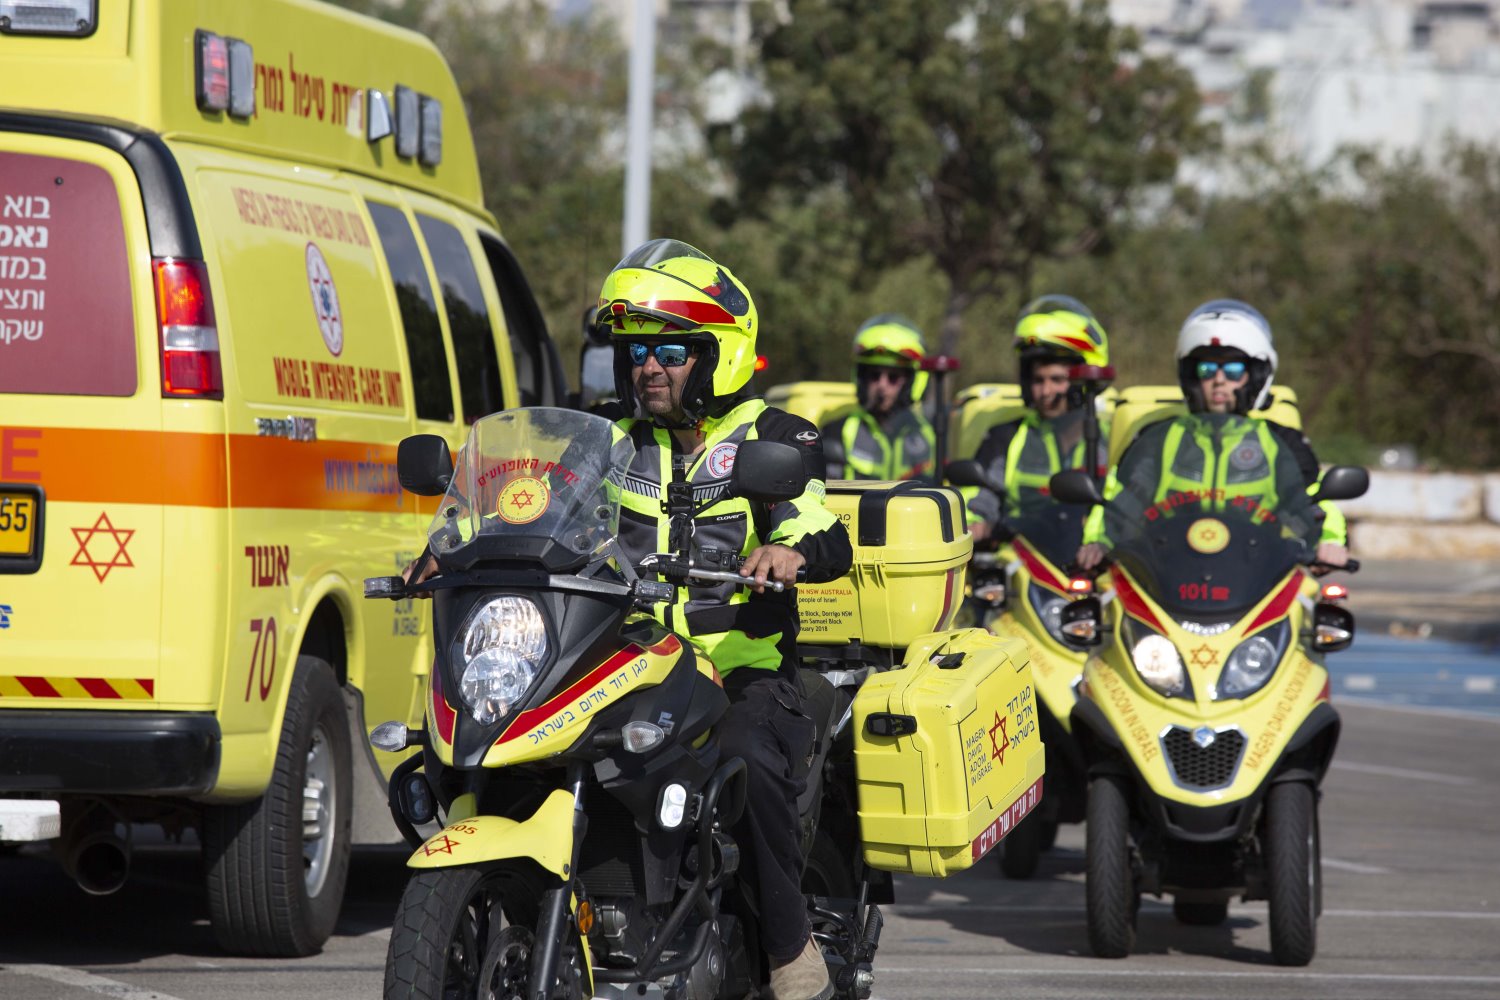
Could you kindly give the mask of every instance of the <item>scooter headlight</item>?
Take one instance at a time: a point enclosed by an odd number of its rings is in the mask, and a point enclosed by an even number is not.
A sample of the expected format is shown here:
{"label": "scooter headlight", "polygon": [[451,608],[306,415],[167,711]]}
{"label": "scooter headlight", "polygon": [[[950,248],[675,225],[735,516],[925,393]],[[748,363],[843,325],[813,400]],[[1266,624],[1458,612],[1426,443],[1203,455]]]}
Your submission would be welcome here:
{"label": "scooter headlight", "polygon": [[1179,652],[1171,641],[1138,621],[1128,619],[1130,623],[1131,651],[1132,659],[1137,672],[1148,685],[1165,696],[1172,697],[1183,695],[1187,687],[1185,668]]}
{"label": "scooter headlight", "polygon": [[1244,698],[1258,690],[1268,682],[1285,653],[1291,629],[1285,618],[1274,625],[1243,640],[1231,653],[1219,678],[1215,693],[1215,699]]}
{"label": "scooter headlight", "polygon": [[1070,600],[1033,583],[1029,585],[1028,595],[1031,605],[1049,634],[1057,641],[1065,645],[1070,641],[1061,631],[1061,613]]}
{"label": "scooter headlight", "polygon": [[548,653],[548,639],[540,611],[532,601],[522,597],[505,596],[491,600],[472,615],[463,640],[464,667],[459,684],[459,694],[474,720],[483,725],[491,725],[510,713],[511,708],[528,690]]}

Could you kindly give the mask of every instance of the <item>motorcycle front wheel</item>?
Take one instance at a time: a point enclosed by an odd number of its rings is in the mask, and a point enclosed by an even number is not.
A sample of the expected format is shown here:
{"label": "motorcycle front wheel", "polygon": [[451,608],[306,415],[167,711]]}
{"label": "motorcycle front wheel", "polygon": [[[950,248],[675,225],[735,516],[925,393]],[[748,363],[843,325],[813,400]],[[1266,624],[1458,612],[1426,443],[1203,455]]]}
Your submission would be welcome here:
{"label": "motorcycle front wheel", "polygon": [[1264,844],[1267,867],[1270,936],[1274,960],[1282,966],[1306,966],[1316,951],[1316,923],[1320,908],[1321,874],[1316,794],[1311,786],[1298,782],[1287,782],[1272,786],[1266,800]]}
{"label": "motorcycle front wheel", "polygon": [[[487,1000],[527,1000],[535,938],[530,929],[510,922],[503,906],[502,877],[468,868],[430,870],[417,874],[406,885],[392,929],[385,973],[385,1000],[467,1000],[477,997]],[[552,995],[553,1000],[582,1000],[581,978],[574,969],[565,969]]]}

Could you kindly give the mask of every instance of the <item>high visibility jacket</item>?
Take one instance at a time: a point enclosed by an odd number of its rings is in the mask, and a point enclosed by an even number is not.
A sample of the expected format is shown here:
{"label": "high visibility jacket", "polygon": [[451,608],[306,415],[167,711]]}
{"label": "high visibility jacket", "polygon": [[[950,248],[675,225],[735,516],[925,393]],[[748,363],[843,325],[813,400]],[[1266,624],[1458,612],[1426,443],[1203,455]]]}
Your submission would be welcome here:
{"label": "high visibility jacket", "polygon": [[[1050,497],[1050,479],[1054,473],[1068,469],[1086,469],[1085,444],[1081,435],[1080,415],[1070,414],[1060,418],[1046,419],[1032,409],[1022,419],[991,427],[975,456],[990,478],[1005,485],[1005,494],[999,495],[986,488],[970,488],[965,491],[970,523],[984,521],[993,526],[1003,518],[1016,519],[1045,510],[1055,503]],[[1080,433],[1065,455],[1058,438],[1064,422],[1077,425]],[[1095,461],[1100,470],[1107,462],[1108,425],[1103,425]]]}
{"label": "high visibility jacket", "polygon": [[[1192,414],[1149,425],[1127,449],[1106,485],[1105,496],[1114,501],[1118,518],[1170,516],[1176,506],[1189,505],[1195,513],[1225,510],[1233,505],[1254,517],[1266,517],[1282,508],[1302,509],[1305,494],[1316,488],[1316,461],[1299,432],[1260,418]],[[1344,520],[1332,503],[1324,503],[1321,515],[1314,515],[1309,504],[1305,512],[1308,523],[1322,524],[1313,534],[1317,541],[1344,541]],[[1086,531],[1087,541],[1107,541],[1107,520],[1103,508],[1095,508]],[[1305,458],[1310,458],[1314,481],[1309,483]],[[1298,444],[1308,455],[1298,455]]]}
{"label": "high visibility jacket", "polygon": [[858,408],[842,420],[825,425],[822,432],[825,439],[841,444],[842,460],[830,458],[828,465],[829,479],[906,480],[930,474],[935,457],[935,436],[932,426],[916,407],[912,406],[892,414],[888,428],[883,428],[878,420],[862,408]]}
{"label": "high visibility jacket", "polygon": [[[685,480],[692,484],[695,503],[726,497],[695,517],[692,547],[695,555],[709,548],[747,555],[762,544],[782,543],[796,550],[806,559],[805,576],[809,582],[826,582],[848,573],[853,553],[843,524],[826,510],[822,448],[818,433],[808,421],[772,408],[756,397],[740,403],[723,417],[702,423],[703,448],[689,460],[670,431],[647,419],[629,418],[618,423],[638,449],[624,482],[619,539],[626,557],[636,563],[651,552],[669,552],[669,519],[664,512],[664,483],[674,480],[674,460],[686,464]],[[715,663],[721,673],[742,667],[775,669],[794,657],[797,628],[795,591],[759,594],[727,583],[678,587],[676,601],[658,606],[654,614],[665,626],[685,636]],[[727,495],[736,452],[743,441],[776,440],[799,448],[810,483],[799,498],[770,506]]]}

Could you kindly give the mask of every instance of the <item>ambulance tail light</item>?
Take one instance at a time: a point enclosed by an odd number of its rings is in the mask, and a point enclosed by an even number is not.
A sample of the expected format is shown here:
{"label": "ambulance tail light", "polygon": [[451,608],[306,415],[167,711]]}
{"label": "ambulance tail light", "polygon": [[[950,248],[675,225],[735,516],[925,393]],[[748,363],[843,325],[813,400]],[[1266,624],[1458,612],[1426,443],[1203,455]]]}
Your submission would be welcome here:
{"label": "ambulance tail light", "polygon": [[218,337],[205,264],[201,261],[177,258],[154,258],[153,265],[162,354],[162,391],[165,398],[200,398],[223,399],[223,384]]}

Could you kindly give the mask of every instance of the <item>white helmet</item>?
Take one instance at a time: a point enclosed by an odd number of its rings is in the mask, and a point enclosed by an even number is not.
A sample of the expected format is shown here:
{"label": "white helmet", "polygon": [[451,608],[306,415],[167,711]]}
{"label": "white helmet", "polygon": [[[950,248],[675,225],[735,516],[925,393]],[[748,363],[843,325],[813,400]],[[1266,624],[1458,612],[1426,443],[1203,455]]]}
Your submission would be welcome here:
{"label": "white helmet", "polygon": [[1179,332],[1175,352],[1178,365],[1179,382],[1193,411],[1200,411],[1205,408],[1200,384],[1196,374],[1194,352],[1207,349],[1231,349],[1243,353],[1249,362],[1250,377],[1243,388],[1237,391],[1237,410],[1242,413],[1263,408],[1269,403],[1271,386],[1278,362],[1269,323],[1259,311],[1242,301],[1230,299],[1215,299],[1200,305],[1190,313]]}

